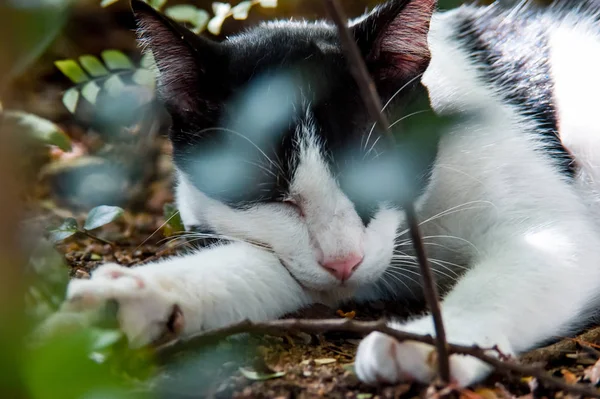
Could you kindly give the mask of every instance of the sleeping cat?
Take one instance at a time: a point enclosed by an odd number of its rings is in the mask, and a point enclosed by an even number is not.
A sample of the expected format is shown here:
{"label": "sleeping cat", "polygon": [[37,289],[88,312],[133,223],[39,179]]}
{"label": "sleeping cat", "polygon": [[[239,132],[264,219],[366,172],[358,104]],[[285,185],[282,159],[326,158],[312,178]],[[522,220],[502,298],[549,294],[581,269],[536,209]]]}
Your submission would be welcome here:
{"label": "sleeping cat", "polygon": [[[335,27],[327,22],[267,22],[218,43],[195,35],[139,1],[132,1],[142,45],[153,54],[159,78],[159,94],[172,118],[171,137],[177,174],[176,197],[182,220],[196,239],[213,239],[212,244],[195,252],[131,269],[110,263],[97,269],[90,280],[73,280],[68,287],[67,306],[77,309],[92,307],[112,298],[120,303],[119,323],[133,345],[144,345],[176,333],[186,335],[248,319],[256,321],[273,319],[317,302],[335,306],[346,300],[403,299],[421,295],[420,279],[399,198],[414,195],[426,248],[440,285],[451,287],[441,307],[449,342],[499,347],[506,354],[516,354],[582,326],[600,293],[600,184],[600,128],[596,113],[600,63],[599,8],[584,4],[539,10],[524,3],[511,8],[466,6],[443,13],[434,13],[435,0],[392,0],[349,24],[392,121],[410,117],[393,113],[406,108],[410,98],[426,87],[431,106],[439,116],[457,112],[465,117],[436,141],[433,150],[420,153],[399,131],[396,145],[390,144],[369,118],[340,47]],[[397,341],[381,333],[371,333],[358,346],[355,372],[366,383],[394,383],[404,380],[432,381],[436,367],[428,360],[432,347],[423,344]],[[472,357],[451,356],[452,381],[464,387],[485,377],[490,369]],[[425,316],[403,323],[389,321],[392,327],[417,333],[433,334],[432,318]]]}

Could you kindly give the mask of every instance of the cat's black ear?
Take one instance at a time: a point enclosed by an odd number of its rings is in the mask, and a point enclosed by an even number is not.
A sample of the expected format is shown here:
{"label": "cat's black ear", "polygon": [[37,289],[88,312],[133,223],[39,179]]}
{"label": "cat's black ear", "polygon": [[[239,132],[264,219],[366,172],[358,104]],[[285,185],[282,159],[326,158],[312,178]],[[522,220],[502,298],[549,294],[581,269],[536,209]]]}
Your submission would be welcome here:
{"label": "cat's black ear", "polygon": [[374,73],[378,74],[377,78],[385,80],[399,78],[403,80],[410,79],[423,72],[429,64],[430,54],[427,39],[432,15],[436,7],[437,0],[392,0],[374,9],[370,14],[351,22],[350,26],[358,45]]}
{"label": "cat's black ear", "polygon": [[151,51],[157,68],[159,94],[172,116],[189,117],[210,108],[210,103],[214,101],[219,89],[217,85],[222,79],[218,76],[223,73],[225,60],[219,44],[210,40],[196,35],[184,27],[163,15],[141,0],[131,0],[131,6],[135,16],[138,29],[139,42],[146,51]]}

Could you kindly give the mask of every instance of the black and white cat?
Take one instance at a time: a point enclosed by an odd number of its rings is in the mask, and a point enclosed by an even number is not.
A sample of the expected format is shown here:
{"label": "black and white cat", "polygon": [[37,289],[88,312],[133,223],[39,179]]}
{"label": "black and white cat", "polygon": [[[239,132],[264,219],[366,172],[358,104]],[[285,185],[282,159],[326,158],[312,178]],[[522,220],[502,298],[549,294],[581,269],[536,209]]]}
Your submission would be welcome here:
{"label": "black and white cat", "polygon": [[[386,144],[366,112],[341,50],[334,27],[326,22],[267,22],[218,43],[198,37],[138,1],[132,1],[143,45],[152,52],[158,69],[160,95],[172,118],[171,136],[177,170],[176,200],[186,228],[203,232],[197,235],[228,240],[190,254],[131,269],[112,264],[99,267],[89,280],[73,280],[67,289],[68,307],[87,308],[112,298],[120,303],[120,325],[134,345],[148,344],[172,329],[185,335],[241,321],[274,319],[316,302],[334,306],[347,299],[405,298],[420,294],[419,277],[400,204],[376,198],[369,204],[356,186],[369,190],[383,177],[360,163],[388,155],[403,157],[401,133],[397,150]],[[498,345],[506,353],[519,353],[582,325],[600,293],[600,131],[596,97],[600,90],[600,8],[590,3],[539,10],[524,3],[509,8],[464,6],[450,12],[434,13],[435,0],[394,0],[349,23],[388,112],[425,86],[436,113],[460,112],[470,116],[441,137],[430,162],[409,174],[418,177],[417,208],[428,253],[441,283],[454,286],[443,300],[442,311],[450,342],[486,346]],[[430,381],[435,373],[427,357],[433,348],[413,342],[400,342],[375,332],[361,341],[356,358],[356,373],[364,382]],[[453,381],[463,386],[484,378],[489,369],[475,359],[454,355],[451,362]],[[403,323],[389,322],[393,327],[418,333],[434,333],[430,316]]]}

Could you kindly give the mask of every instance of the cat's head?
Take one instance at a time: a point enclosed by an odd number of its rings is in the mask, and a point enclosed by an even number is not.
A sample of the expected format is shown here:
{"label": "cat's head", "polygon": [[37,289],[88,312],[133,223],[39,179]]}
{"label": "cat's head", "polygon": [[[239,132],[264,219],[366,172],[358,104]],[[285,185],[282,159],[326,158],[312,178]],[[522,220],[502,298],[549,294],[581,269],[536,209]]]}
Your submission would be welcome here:
{"label": "cat's head", "polygon": [[[336,28],[331,23],[282,21],[265,23],[219,42],[197,36],[138,1],[133,1],[133,8],[137,18],[141,43],[153,54],[158,71],[160,96],[172,118],[171,137],[178,180],[176,191],[179,209],[186,227],[256,244],[272,250],[299,283],[313,290],[351,289],[379,278],[391,260],[397,231],[403,220],[400,204],[395,201],[408,184],[392,166],[382,172],[382,165],[397,165],[410,157],[410,150],[404,148],[401,135],[394,149],[369,117],[338,40]],[[396,0],[381,6],[365,16],[350,22],[350,29],[366,61],[383,103],[394,97],[386,109],[393,121],[402,116],[394,113],[412,92],[421,87],[419,78],[429,63],[427,35],[435,0]],[[423,189],[428,176],[427,162],[408,173]]]}

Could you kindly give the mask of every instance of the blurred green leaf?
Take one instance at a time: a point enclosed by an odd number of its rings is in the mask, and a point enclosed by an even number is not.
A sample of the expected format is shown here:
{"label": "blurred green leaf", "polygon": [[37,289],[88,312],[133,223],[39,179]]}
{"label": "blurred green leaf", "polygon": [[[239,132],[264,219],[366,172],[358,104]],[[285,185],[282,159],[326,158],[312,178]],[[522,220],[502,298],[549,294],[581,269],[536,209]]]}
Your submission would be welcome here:
{"label": "blurred green leaf", "polygon": [[8,67],[8,73],[0,78],[2,79],[21,74],[28,67],[45,51],[62,29],[68,17],[68,13],[72,0],[36,1],[37,4],[20,0],[11,1],[0,1],[0,34],[4,41],[2,48],[5,60],[9,62],[6,66]]}
{"label": "blurred green leaf", "polygon": [[101,7],[108,7],[108,6],[113,4],[119,1],[120,0],[102,0],[100,4]]}
{"label": "blurred green leaf", "polygon": [[149,0],[148,3],[153,7],[158,10],[159,10],[166,4],[167,0]]}
{"label": "blurred green leaf", "polygon": [[65,106],[71,113],[75,113],[79,100],[80,94],[78,89],[76,88],[70,88],[63,94],[62,101]]}
{"label": "blurred green leaf", "polygon": [[223,23],[224,23],[225,19],[225,17],[216,15],[218,16],[213,17],[208,23],[207,28],[207,29],[211,34],[215,35],[219,35],[221,31]]}
{"label": "blurred green leaf", "polygon": [[225,17],[230,11],[232,6],[228,3],[218,2],[213,2],[212,5],[212,9],[215,16]]}
{"label": "blurred green leaf", "polygon": [[210,19],[209,13],[192,5],[183,4],[169,7],[165,10],[165,14],[176,21],[190,23],[194,27],[193,32],[198,33],[205,29]]}
{"label": "blurred green leaf", "polygon": [[104,83],[104,87],[110,96],[119,96],[125,87],[125,85],[122,81],[121,78],[117,75],[113,75],[107,79]]}
{"label": "blurred green leaf", "polygon": [[83,55],[79,57],[79,62],[84,69],[93,77],[100,77],[105,76],[109,74],[109,72],[96,56],[90,55]]}
{"label": "blurred green leaf", "polygon": [[55,61],[55,66],[66,76],[74,83],[77,84],[85,82],[89,80],[89,78],[82,68],[76,61],[71,59]]}
{"label": "blurred green leaf", "polygon": [[185,231],[185,228],[178,210],[177,209],[174,204],[165,204],[163,208],[164,216],[165,219],[164,234],[167,237],[171,236],[176,233]]}
{"label": "blurred green leaf", "polygon": [[237,20],[244,20],[248,18],[249,12],[253,4],[251,1],[243,1],[238,4],[231,10],[233,18]]}
{"label": "blurred green leaf", "polygon": [[73,218],[66,218],[60,226],[56,228],[49,231],[50,236],[50,240],[55,243],[61,242],[67,238],[70,237],[78,232],[78,226],[77,221]]}
{"label": "blurred green leaf", "polygon": [[255,381],[259,381],[273,379],[281,377],[287,373],[283,372],[267,373],[263,373],[243,367],[238,370],[248,379]]}
{"label": "blurred green leaf", "polygon": [[124,381],[116,374],[111,371],[110,364],[96,362],[90,356],[97,337],[88,329],[80,330],[73,333],[57,335],[40,345],[30,348],[22,360],[22,369],[24,381],[28,389],[28,397],[32,399],[58,399],[101,398],[121,399],[131,396],[126,393]]}
{"label": "blurred green leaf", "polygon": [[104,205],[93,208],[89,213],[84,225],[84,230],[92,230],[112,222],[120,218],[124,214],[124,210],[122,208],[114,206],[106,206]]}
{"label": "blurred green leaf", "polygon": [[95,81],[91,81],[91,82],[85,84],[81,90],[81,95],[88,101],[92,104],[96,104],[97,97],[101,89]]}
{"label": "blurred green leaf", "polygon": [[129,70],[134,68],[134,66],[130,59],[122,52],[118,50],[105,50],[100,54],[106,66],[111,70]]}
{"label": "blurred green leaf", "polygon": [[132,76],[132,80],[137,84],[141,86],[145,86],[151,88],[155,88],[156,82],[155,76],[153,72],[149,70],[145,69],[138,69]]}
{"label": "blurred green leaf", "polygon": [[53,145],[57,146],[64,151],[71,151],[71,141],[64,131],[54,123],[50,121],[32,114],[19,111],[6,111],[4,114],[6,119],[10,122],[12,122],[24,129],[25,133],[36,141],[48,145]]}
{"label": "blurred green leaf", "polygon": [[276,8],[277,6],[277,0],[259,0],[259,4],[264,8]]}

